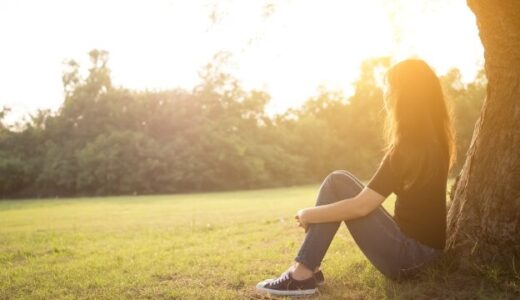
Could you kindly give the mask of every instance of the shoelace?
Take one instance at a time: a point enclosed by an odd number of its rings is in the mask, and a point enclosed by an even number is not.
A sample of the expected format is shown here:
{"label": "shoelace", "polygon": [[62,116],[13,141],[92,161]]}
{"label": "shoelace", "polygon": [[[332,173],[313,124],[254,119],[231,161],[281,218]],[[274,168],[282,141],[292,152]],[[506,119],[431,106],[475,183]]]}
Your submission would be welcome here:
{"label": "shoelace", "polygon": [[289,279],[289,272],[286,272],[274,281],[271,283],[274,285],[276,285],[284,280]]}

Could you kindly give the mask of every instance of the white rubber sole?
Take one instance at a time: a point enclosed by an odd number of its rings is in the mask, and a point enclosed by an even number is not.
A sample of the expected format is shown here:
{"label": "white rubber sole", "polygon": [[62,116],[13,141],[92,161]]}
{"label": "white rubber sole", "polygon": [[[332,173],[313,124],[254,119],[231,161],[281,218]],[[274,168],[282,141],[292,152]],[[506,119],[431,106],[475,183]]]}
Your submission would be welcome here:
{"label": "white rubber sole", "polygon": [[263,285],[267,281],[263,281],[259,283],[258,283],[256,287],[257,292],[265,293],[273,295],[286,296],[295,296],[310,295],[315,294],[316,290],[317,289],[299,290],[293,290],[295,291],[290,290],[284,291],[265,288]]}

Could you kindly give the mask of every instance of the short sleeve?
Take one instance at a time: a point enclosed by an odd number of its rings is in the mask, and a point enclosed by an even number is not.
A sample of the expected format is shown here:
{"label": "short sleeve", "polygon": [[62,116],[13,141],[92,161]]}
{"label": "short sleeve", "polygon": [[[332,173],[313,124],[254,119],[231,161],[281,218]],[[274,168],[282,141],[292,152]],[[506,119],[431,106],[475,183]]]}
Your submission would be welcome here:
{"label": "short sleeve", "polygon": [[391,193],[395,191],[395,185],[396,177],[390,164],[390,157],[387,153],[383,158],[377,170],[370,180],[367,186],[372,190],[385,197],[388,197]]}

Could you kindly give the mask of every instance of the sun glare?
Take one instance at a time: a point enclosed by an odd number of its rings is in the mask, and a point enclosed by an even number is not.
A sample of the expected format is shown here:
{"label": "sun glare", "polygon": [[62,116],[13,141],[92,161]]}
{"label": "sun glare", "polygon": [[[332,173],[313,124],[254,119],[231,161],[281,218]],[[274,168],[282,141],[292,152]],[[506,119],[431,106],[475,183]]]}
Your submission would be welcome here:
{"label": "sun glare", "polygon": [[[427,60],[440,74],[452,67],[459,67],[467,80],[471,80],[482,63],[483,50],[479,39],[474,17],[464,1],[447,0],[435,1],[402,0],[332,1],[282,1],[265,5],[265,1],[181,1],[127,2],[94,0],[73,2],[62,0],[47,2],[32,0],[4,1],[0,6],[0,31],[3,41],[0,58],[0,81],[9,83],[0,92],[0,104],[13,107],[16,116],[40,108],[57,108],[63,101],[61,83],[62,61],[72,58],[79,61],[86,70],[88,63],[86,53],[94,48],[109,50],[113,80],[116,85],[137,89],[165,89],[180,86],[188,89],[199,83],[198,72],[219,51],[230,52],[229,69],[242,83],[245,88],[263,89],[273,97],[266,110],[275,113],[300,105],[317,91],[319,86],[351,93],[361,62],[369,57],[392,56],[395,60],[417,55]],[[38,89],[23,89],[26,84]]]}

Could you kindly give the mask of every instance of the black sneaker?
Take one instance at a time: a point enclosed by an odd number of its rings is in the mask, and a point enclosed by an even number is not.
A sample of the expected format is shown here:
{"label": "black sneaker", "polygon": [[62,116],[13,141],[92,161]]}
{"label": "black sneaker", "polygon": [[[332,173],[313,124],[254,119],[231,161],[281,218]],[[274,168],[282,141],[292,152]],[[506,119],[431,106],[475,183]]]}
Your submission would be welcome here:
{"label": "black sneaker", "polygon": [[315,279],[316,279],[316,283],[319,287],[320,286],[324,284],[324,276],[321,270],[318,270],[318,271],[314,273]]}
{"label": "black sneaker", "polygon": [[294,296],[311,295],[316,292],[316,281],[315,276],[305,280],[297,280],[292,277],[292,272],[286,271],[279,277],[275,279],[268,279],[261,282],[256,285],[256,291],[266,293],[273,295],[288,296]]}

